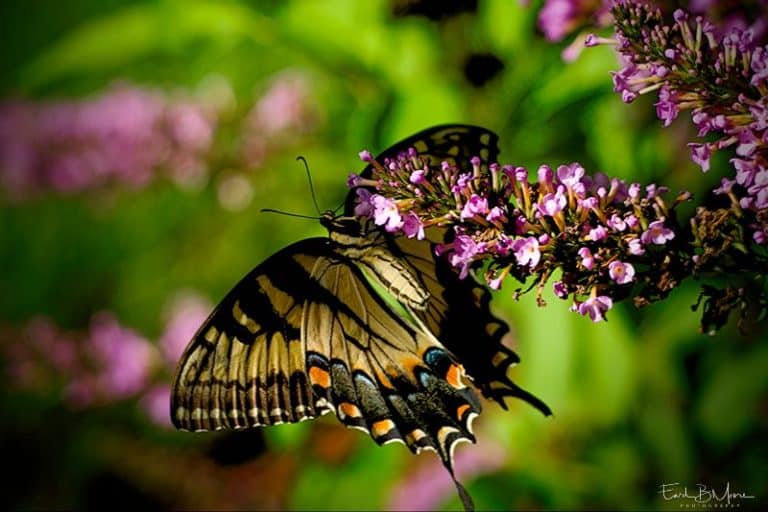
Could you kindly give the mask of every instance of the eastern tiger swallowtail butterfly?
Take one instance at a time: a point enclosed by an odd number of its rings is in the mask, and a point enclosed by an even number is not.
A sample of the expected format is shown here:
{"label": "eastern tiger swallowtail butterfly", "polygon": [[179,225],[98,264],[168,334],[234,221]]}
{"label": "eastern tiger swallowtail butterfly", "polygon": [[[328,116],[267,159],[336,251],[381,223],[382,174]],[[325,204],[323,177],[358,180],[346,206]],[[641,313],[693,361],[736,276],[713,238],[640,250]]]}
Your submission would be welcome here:
{"label": "eastern tiger swallowtail butterfly", "polygon": [[[234,429],[302,421],[333,411],[344,425],[366,431],[379,445],[401,440],[416,454],[424,449],[435,450],[453,478],[453,449],[459,441],[475,441],[470,422],[481,412],[481,403],[465,377],[486,396],[506,408],[505,396],[520,397],[548,415],[548,406],[510,381],[507,371],[520,359],[500,341],[509,327],[489,311],[490,292],[471,278],[461,280],[447,262],[435,256],[434,246],[447,236],[444,229],[430,228],[424,241],[389,235],[368,219],[353,216],[355,191],[350,191],[345,207],[345,217],[328,212],[320,218],[330,237],[305,239],[281,250],[256,267],[227,294],[192,339],[180,360],[173,387],[171,414],[175,427],[195,431]],[[376,158],[380,162],[412,147],[435,165],[445,160],[467,169],[473,156],[480,156],[485,165],[498,158],[497,135],[483,128],[465,125],[445,125],[427,129],[394,145]],[[464,506],[472,507],[468,493],[456,482]],[[372,170],[369,165],[360,175],[370,177]]]}

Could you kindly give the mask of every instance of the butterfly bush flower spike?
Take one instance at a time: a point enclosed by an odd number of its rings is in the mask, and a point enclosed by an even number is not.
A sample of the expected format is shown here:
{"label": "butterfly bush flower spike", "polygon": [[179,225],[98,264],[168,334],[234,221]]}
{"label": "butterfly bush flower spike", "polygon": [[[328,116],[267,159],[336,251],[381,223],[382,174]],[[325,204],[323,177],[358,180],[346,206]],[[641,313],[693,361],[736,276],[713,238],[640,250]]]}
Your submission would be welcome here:
{"label": "butterfly bush flower spike", "polygon": [[[746,231],[745,243],[763,238],[768,231],[768,192],[765,182],[758,183],[754,180],[758,173],[768,171],[768,52],[765,9],[764,1],[751,7],[744,4],[729,15],[744,18],[720,27],[708,20],[705,11],[716,5],[691,3],[690,7],[706,15],[695,15],[678,8],[670,16],[650,3],[618,0],[610,7],[616,33],[615,39],[591,39],[592,44],[614,44],[621,57],[624,67],[614,74],[615,89],[625,101],[632,101],[640,95],[657,94],[656,112],[664,127],[668,126],[686,111],[690,111],[690,118],[702,139],[688,143],[691,160],[704,172],[711,170],[713,154],[725,150],[733,152],[736,157],[730,159],[733,174],[740,187],[732,191],[740,208],[733,208],[729,222]],[[694,221],[701,228],[710,209],[701,212]]]}
{"label": "butterfly bush flower spike", "polygon": [[545,304],[542,295],[544,285],[556,271],[561,276],[553,288],[559,298],[574,300],[574,310],[600,322],[615,300],[627,297],[627,286],[634,290],[634,303],[641,306],[665,297],[684,276],[685,266],[680,259],[669,257],[670,244],[681,238],[676,235],[675,206],[690,196],[683,191],[670,202],[664,197],[669,193],[664,187],[632,185],[599,173],[591,175],[577,162],[554,168],[543,164],[533,174],[523,167],[473,159],[463,164],[451,161],[435,161],[412,150],[379,163],[366,152],[360,157],[370,164],[371,172],[362,188],[358,188],[355,212],[368,217],[394,235],[422,239],[431,225],[446,228],[450,235],[444,240],[434,240],[437,255],[446,259],[464,279],[474,270],[495,290],[509,277],[521,282],[532,279],[539,304]]}

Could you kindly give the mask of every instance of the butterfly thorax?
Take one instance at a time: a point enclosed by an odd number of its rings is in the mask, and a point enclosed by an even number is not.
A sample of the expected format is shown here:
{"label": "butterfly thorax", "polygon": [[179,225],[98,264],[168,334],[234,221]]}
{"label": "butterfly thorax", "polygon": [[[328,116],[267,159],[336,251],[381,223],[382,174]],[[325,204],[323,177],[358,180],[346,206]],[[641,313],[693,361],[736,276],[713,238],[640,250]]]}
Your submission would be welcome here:
{"label": "butterfly thorax", "polygon": [[333,252],[361,268],[369,278],[373,279],[399,301],[406,306],[421,310],[426,309],[429,293],[407,265],[402,262],[391,250],[383,231],[375,225],[372,219],[352,216],[337,216],[331,210],[321,215],[320,222],[329,230],[329,239]]}

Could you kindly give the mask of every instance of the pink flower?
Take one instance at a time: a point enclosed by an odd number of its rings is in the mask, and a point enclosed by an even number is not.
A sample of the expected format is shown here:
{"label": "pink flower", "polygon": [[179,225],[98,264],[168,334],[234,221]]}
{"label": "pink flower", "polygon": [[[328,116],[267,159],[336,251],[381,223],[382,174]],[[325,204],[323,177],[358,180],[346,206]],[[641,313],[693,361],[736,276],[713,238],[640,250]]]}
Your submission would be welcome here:
{"label": "pink flower", "polygon": [[578,305],[577,311],[583,316],[589,316],[592,321],[596,323],[605,320],[604,313],[611,309],[613,304],[612,299],[607,296],[596,296],[590,298]]}
{"label": "pink flower", "polygon": [[642,241],[638,238],[632,238],[628,243],[628,250],[630,254],[639,256],[644,254],[645,252]]}
{"label": "pink flower", "polygon": [[691,158],[693,162],[700,166],[703,172],[707,172],[710,168],[711,149],[708,144],[692,143],[687,144],[691,150]]}
{"label": "pink flower", "polygon": [[424,226],[417,214],[410,212],[405,216],[402,228],[405,235],[409,238],[413,238],[415,237],[419,240],[423,240],[425,237],[425,233]]}
{"label": "pink flower", "polygon": [[505,210],[497,206],[494,206],[489,212],[486,216],[486,219],[490,222],[499,221],[503,222],[507,219]]}
{"label": "pink flower", "polygon": [[664,220],[658,220],[651,223],[646,231],[642,233],[641,238],[643,244],[648,245],[651,243],[658,245],[663,245],[667,242],[675,238],[675,234],[671,229],[664,227]]}
{"label": "pink flower", "polygon": [[[395,486],[391,494],[391,499],[385,508],[396,511],[439,510],[447,498],[455,495],[455,484],[442,466],[437,457],[430,457],[423,466],[415,466],[409,469],[400,483]],[[455,459],[456,477],[463,481],[486,474],[495,472],[504,466],[506,456],[502,446],[485,443],[481,441],[472,449],[458,450]]]}
{"label": "pink flower", "polygon": [[461,213],[461,220],[471,218],[477,215],[483,216],[489,212],[487,199],[476,194],[472,194],[470,198],[466,203]]}
{"label": "pink flower", "polygon": [[573,188],[578,183],[580,183],[585,174],[584,168],[579,163],[575,162],[568,165],[560,165],[557,169],[557,177],[560,182],[569,189]]}
{"label": "pink flower", "polygon": [[583,247],[578,250],[578,255],[582,258],[581,263],[587,270],[591,270],[594,268],[595,262],[593,255],[588,247]]}
{"label": "pink flower", "polygon": [[722,178],[720,187],[715,188],[712,192],[718,195],[725,194],[731,192],[733,186],[736,182],[734,180],[726,178]]}
{"label": "pink flower", "polygon": [[631,282],[634,280],[635,270],[633,266],[629,263],[625,263],[618,261],[614,261],[609,264],[609,275],[617,284],[626,284]]}
{"label": "pink flower", "polygon": [[426,171],[422,169],[414,170],[410,175],[409,179],[410,183],[415,184],[420,184],[425,181]]}
{"label": "pink flower", "polygon": [[454,251],[449,260],[453,266],[460,269],[460,278],[463,279],[467,276],[470,263],[471,263],[476,255],[482,253],[486,247],[484,243],[476,243],[472,237],[465,235],[457,235],[451,247]]}
{"label": "pink flower", "polygon": [[519,265],[524,266],[535,267],[540,260],[541,254],[539,250],[539,243],[537,239],[531,236],[531,237],[517,239],[513,244],[512,249]]}
{"label": "pink flower", "polygon": [[168,319],[164,331],[159,340],[159,346],[162,354],[169,368],[173,369],[178,362],[184,349],[210,313],[213,307],[210,301],[197,294],[185,293],[177,297],[171,304],[168,315]]}
{"label": "pink flower", "polygon": [[513,249],[514,241],[504,234],[501,234],[497,240],[493,248],[494,252],[500,256],[504,257],[508,255]]}
{"label": "pink flower", "polygon": [[145,392],[140,401],[140,406],[152,421],[159,426],[167,428],[172,427],[169,414],[171,389],[167,384],[161,384],[153,387]]}
{"label": "pink flower", "polygon": [[626,230],[627,224],[625,220],[617,214],[613,214],[608,221],[608,226],[615,231],[619,231],[620,232]]}
{"label": "pink flower", "polygon": [[372,194],[366,189],[362,188],[358,188],[356,191],[357,198],[356,199],[356,205],[354,211],[354,215],[361,217],[373,217],[373,206],[371,202]]}
{"label": "pink flower", "polygon": [[593,241],[599,241],[607,239],[607,231],[604,226],[598,225],[596,228],[590,229],[588,238]]}
{"label": "pink flower", "polygon": [[94,383],[96,392],[113,398],[120,399],[135,395],[147,384],[155,358],[155,349],[151,344],[135,332],[120,325],[115,317],[110,313],[103,312],[94,316],[91,323],[88,344],[98,370],[98,377]]}
{"label": "pink flower", "polygon": [[568,288],[562,281],[557,281],[553,283],[553,290],[556,296],[562,299],[566,299],[569,293]]}
{"label": "pink flower", "polygon": [[538,21],[538,25],[548,41],[555,42],[562,40],[576,25],[579,21],[579,3],[575,0],[547,0],[539,12]]}
{"label": "pink flower", "polygon": [[756,86],[760,85],[760,83],[768,79],[768,47],[758,47],[753,50],[751,60],[751,68],[754,73],[750,81],[751,85]]}
{"label": "pink flower", "polygon": [[376,225],[384,226],[386,231],[390,232],[394,232],[402,227],[403,221],[396,204],[393,200],[375,193],[371,198],[371,202],[374,212],[374,221]]}
{"label": "pink flower", "polygon": [[348,188],[351,188],[359,186],[361,178],[358,174],[354,173],[350,173],[348,176],[347,181],[346,183]]}
{"label": "pink flower", "polygon": [[565,197],[563,187],[559,186],[556,193],[549,193],[543,196],[540,202],[537,206],[539,211],[544,215],[553,216],[562,211],[567,204],[567,198]]}

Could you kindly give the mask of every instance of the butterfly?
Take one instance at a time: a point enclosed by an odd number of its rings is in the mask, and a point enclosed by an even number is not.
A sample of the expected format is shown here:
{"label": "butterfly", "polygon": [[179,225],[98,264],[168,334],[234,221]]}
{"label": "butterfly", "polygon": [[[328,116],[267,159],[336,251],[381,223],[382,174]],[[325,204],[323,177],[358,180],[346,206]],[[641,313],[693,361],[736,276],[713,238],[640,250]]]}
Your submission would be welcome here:
{"label": "butterfly", "polygon": [[[353,216],[357,194],[353,188],[346,199],[344,216],[326,212],[319,220],[330,236],[302,240],[286,247],[255,267],[226,295],[196,333],[180,359],[173,386],[170,415],[176,428],[197,431],[243,428],[304,421],[333,411],[342,424],[365,431],[379,444],[401,441],[414,452],[435,450],[453,479],[466,509],[472,507],[471,498],[453,475],[453,451],[460,441],[475,442],[471,422],[481,411],[481,402],[471,386],[506,409],[505,396],[522,398],[547,415],[551,412],[543,402],[511,382],[508,369],[520,360],[501,340],[510,328],[489,311],[490,292],[471,278],[461,279],[445,260],[436,256],[435,246],[451,236],[445,229],[429,228],[426,241],[392,236],[368,218]],[[376,160],[381,162],[413,147],[434,165],[446,161],[467,169],[473,156],[480,156],[484,166],[498,157],[497,136],[484,128],[466,125],[443,125],[424,130],[386,149]],[[373,171],[369,165],[360,175],[369,178]]]}

